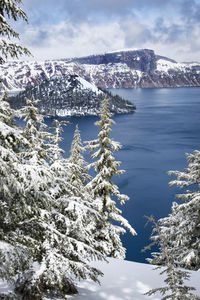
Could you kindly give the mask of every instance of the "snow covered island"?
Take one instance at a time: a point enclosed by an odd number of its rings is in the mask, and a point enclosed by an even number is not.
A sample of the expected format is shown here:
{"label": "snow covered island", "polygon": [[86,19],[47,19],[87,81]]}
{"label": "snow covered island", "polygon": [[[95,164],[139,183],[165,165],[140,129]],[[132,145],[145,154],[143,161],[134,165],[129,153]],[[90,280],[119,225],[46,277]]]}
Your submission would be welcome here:
{"label": "snow covered island", "polygon": [[106,95],[110,98],[110,111],[115,114],[134,113],[135,107],[132,102],[122,99],[120,96],[116,95],[115,96],[108,92],[98,88],[81,77],[77,75],[54,75],[49,80],[45,80],[33,87],[30,87],[15,96],[10,97],[10,103],[13,108],[16,109],[26,105],[25,98],[39,99],[38,106],[40,113],[47,116],[57,116],[61,117],[72,116],[98,115],[101,110],[101,105],[102,101]]}

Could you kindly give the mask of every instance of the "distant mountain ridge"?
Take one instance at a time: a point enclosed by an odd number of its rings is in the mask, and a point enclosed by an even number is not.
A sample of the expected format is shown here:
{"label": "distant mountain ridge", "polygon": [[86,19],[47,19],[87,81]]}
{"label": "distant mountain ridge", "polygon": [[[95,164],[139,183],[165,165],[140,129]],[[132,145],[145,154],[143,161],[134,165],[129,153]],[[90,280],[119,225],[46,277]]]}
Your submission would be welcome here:
{"label": "distant mountain ridge", "polygon": [[95,85],[102,88],[131,88],[176,87],[181,87],[200,86],[200,63],[177,63],[172,59],[157,55],[153,50],[145,49],[139,50],[123,50],[102,54],[76,58],[38,62],[8,62],[0,66],[1,90],[10,90],[8,91],[21,90],[39,84],[44,80],[48,80],[55,75],[71,75],[75,74]]}

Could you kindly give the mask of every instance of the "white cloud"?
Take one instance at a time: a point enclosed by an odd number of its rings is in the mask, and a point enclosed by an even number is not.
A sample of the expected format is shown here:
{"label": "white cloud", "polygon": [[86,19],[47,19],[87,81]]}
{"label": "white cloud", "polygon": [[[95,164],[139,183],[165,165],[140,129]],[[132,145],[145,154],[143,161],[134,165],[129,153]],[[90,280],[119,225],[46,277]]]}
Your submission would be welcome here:
{"label": "white cloud", "polygon": [[124,35],[118,23],[113,23],[106,25],[95,25],[91,26],[87,23],[83,23],[78,27],[66,22],[61,22],[60,24],[43,27],[42,30],[38,27],[29,27],[29,29],[23,33],[22,41],[31,51],[34,56],[34,59],[42,59],[40,60],[55,58],[62,58],[80,56],[97,53],[103,53],[110,50],[114,49],[123,48],[125,47],[124,39]]}
{"label": "white cloud", "polygon": [[22,43],[30,49],[36,60],[55,59],[89,55],[126,48],[148,48],[154,50],[157,54],[169,57],[179,61],[200,61],[199,53],[200,45],[200,41],[198,37],[200,36],[200,26],[194,26],[191,30],[181,17],[156,18],[157,16],[145,19],[139,14],[133,16],[129,15],[116,21],[105,19],[100,22],[93,24],[86,22],[74,23],[70,23],[70,20],[48,25],[35,24],[25,25],[21,31],[21,37]]}

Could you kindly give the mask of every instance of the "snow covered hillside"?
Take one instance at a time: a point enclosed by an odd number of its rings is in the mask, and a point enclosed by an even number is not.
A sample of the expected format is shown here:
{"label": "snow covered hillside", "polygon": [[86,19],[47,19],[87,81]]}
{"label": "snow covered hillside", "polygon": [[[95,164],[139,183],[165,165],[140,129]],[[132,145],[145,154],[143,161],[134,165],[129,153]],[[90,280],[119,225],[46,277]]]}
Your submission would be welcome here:
{"label": "snow covered hillside", "polygon": [[[161,295],[157,294],[150,297],[143,294],[153,288],[164,286],[165,275],[159,276],[160,270],[154,270],[155,267],[151,265],[133,262],[114,259],[109,259],[109,263],[101,262],[97,262],[95,265],[104,273],[104,277],[100,279],[101,285],[96,284],[93,282],[87,281],[83,281],[78,284],[79,295],[68,297],[68,299],[79,300],[147,300],[145,299],[153,300],[157,300],[161,299]],[[196,295],[200,296],[200,272],[195,272],[191,272],[191,277],[190,281],[186,281],[185,284],[196,288]]]}
{"label": "snow covered hillside", "polygon": [[[150,297],[143,294],[150,290],[150,289],[163,286],[165,277],[159,275],[160,271],[158,270],[154,270],[154,266],[145,264],[126,261],[114,259],[109,259],[109,263],[101,262],[97,262],[95,266],[97,266],[104,273],[104,277],[100,280],[102,285],[95,284],[94,282],[87,281],[83,281],[78,284],[79,295],[68,297],[69,299],[78,300],[147,300],[145,299],[158,300],[162,298],[159,294]],[[191,280],[185,283],[192,286],[196,288],[196,295],[200,295],[200,272],[196,272],[192,271],[191,274]]]}
{"label": "snow covered hillside", "polygon": [[135,50],[137,49],[130,49],[128,50],[123,50],[102,54],[78,58],[37,62],[30,61],[26,62],[19,61],[7,62],[0,66],[1,90],[17,91],[39,84],[44,80],[48,80],[55,75],[78,75],[96,86],[104,88],[129,88],[140,87],[144,88],[153,87],[165,87],[200,86],[200,63],[180,63],[168,58],[156,55],[153,50],[145,49]]}
{"label": "snow covered hillside", "polygon": [[[160,300],[162,296],[158,294],[150,297],[143,294],[153,288],[164,286],[164,275],[159,275],[160,271],[158,270],[154,270],[154,266],[140,263],[108,258],[109,263],[103,262],[97,262],[93,265],[98,268],[105,274],[100,280],[101,285],[88,280],[78,282],[78,288],[79,294],[72,296],[67,296],[67,299],[74,300],[149,300]],[[200,272],[190,271],[191,276],[190,280],[185,282],[186,285],[195,287],[196,289],[195,294],[200,296]],[[0,281],[0,291],[5,293],[12,291],[12,287],[5,282]],[[54,300],[62,300],[57,298],[58,299],[54,298]],[[46,300],[50,300],[50,298],[46,298]]]}

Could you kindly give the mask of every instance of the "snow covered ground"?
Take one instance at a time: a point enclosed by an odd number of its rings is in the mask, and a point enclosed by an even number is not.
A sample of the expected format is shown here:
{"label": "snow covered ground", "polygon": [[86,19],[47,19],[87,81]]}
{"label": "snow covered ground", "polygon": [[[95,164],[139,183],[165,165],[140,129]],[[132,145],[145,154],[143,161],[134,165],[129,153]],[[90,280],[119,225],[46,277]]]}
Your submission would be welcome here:
{"label": "snow covered ground", "polygon": [[[150,297],[143,294],[153,288],[164,286],[164,275],[160,276],[159,274],[161,270],[154,270],[154,266],[146,264],[137,263],[133,262],[114,259],[109,259],[109,263],[102,262],[98,262],[94,265],[104,272],[104,277],[100,279],[101,285],[96,284],[90,281],[81,281],[78,285],[79,295],[71,296],[66,299],[75,300],[147,300],[145,299],[154,300],[158,300],[162,298],[158,293]],[[191,272],[191,280],[184,283],[188,286],[192,286],[196,288],[196,295],[200,295],[200,272]]]}
{"label": "snow covered ground", "polygon": [[[154,270],[154,266],[146,264],[132,262],[115,259],[109,259],[109,263],[103,262],[96,262],[94,265],[100,269],[104,273],[104,277],[100,278],[101,285],[88,280],[79,282],[78,285],[79,294],[72,296],[67,296],[66,299],[73,300],[148,300],[160,300],[162,297],[158,294],[150,297],[143,294],[153,288],[160,287],[164,285],[164,275],[160,276],[160,270]],[[200,296],[200,272],[191,272],[191,276],[190,280],[184,283],[188,286],[192,286],[196,288],[195,294]],[[5,292],[12,291],[12,287],[5,282],[0,281],[0,291]],[[55,300],[62,300],[60,299],[54,299]]]}

